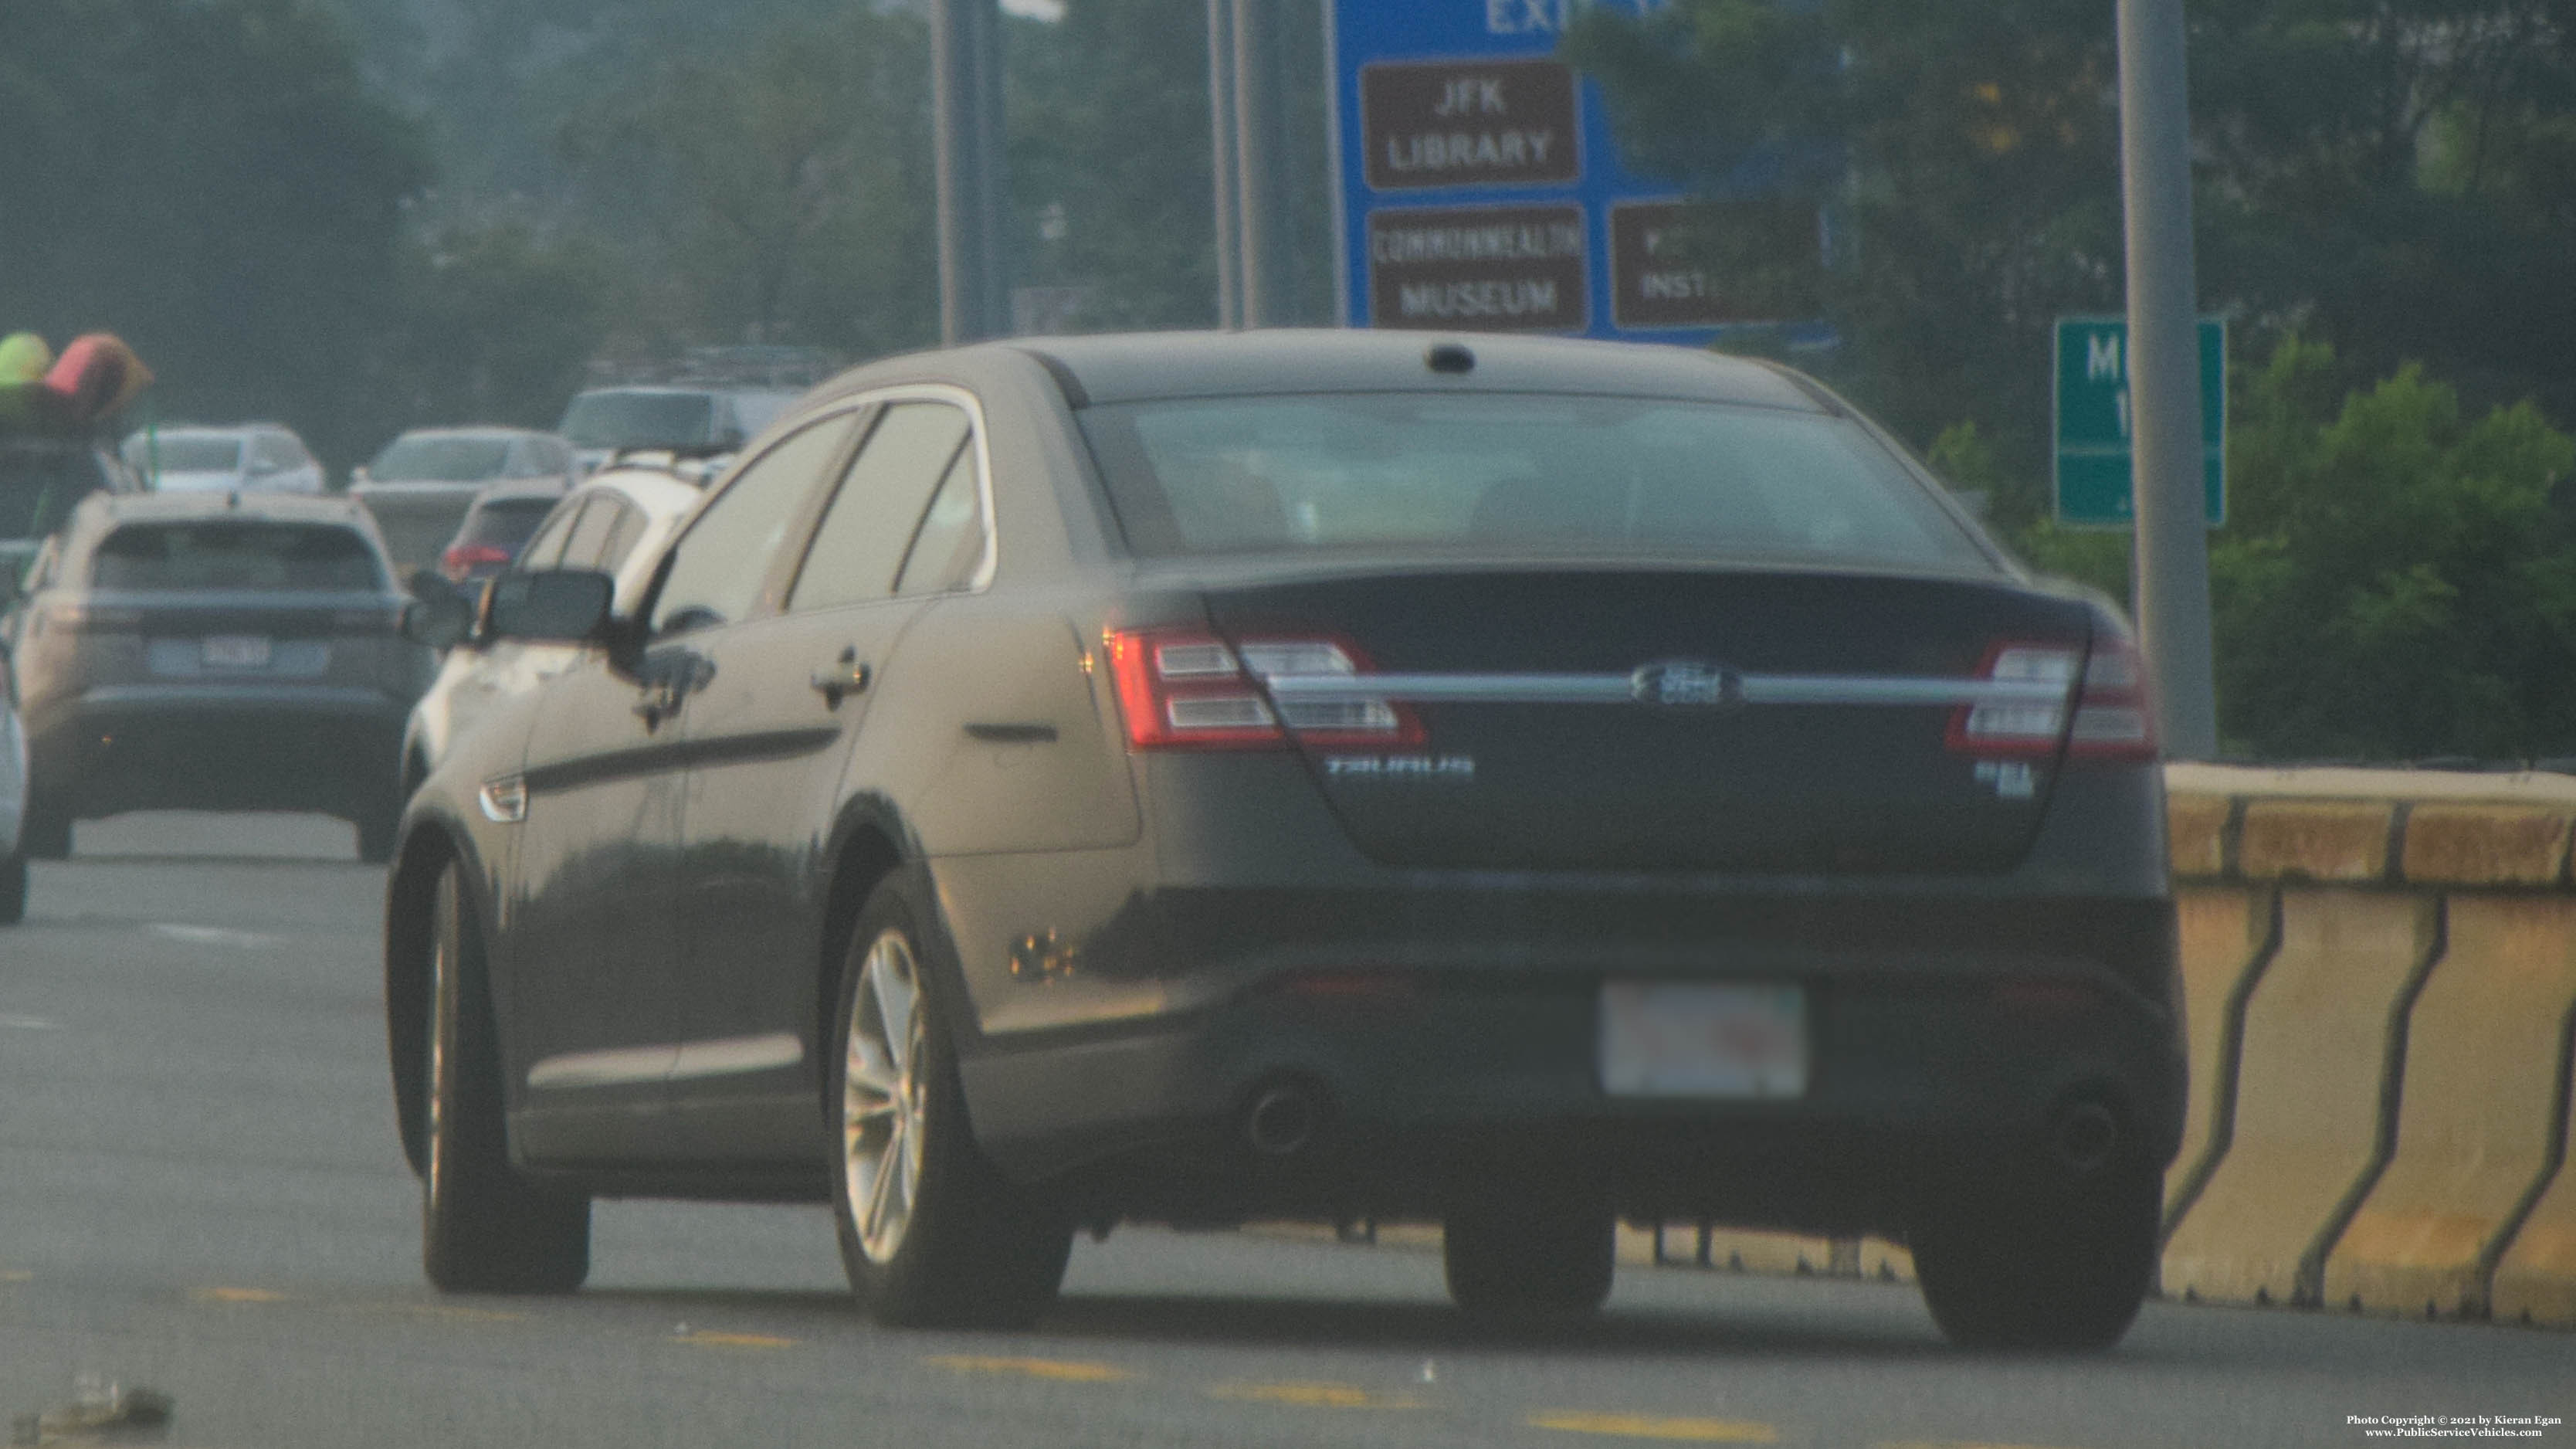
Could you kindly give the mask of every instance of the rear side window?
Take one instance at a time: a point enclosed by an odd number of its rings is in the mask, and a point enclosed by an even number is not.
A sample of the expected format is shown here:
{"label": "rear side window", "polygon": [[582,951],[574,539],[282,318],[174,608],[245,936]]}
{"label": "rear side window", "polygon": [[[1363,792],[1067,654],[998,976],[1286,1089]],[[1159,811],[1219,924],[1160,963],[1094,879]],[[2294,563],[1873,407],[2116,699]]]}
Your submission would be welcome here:
{"label": "rear side window", "polygon": [[957,458],[968,455],[969,417],[962,409],[941,402],[901,402],[888,406],[846,476],[816,532],[789,598],[791,609],[808,610],[883,599],[892,593],[926,506]]}
{"label": "rear side window", "polygon": [[600,569],[604,546],[625,508],[614,496],[602,493],[591,496],[585,505],[583,513],[565,543],[562,559],[564,567],[582,569]]}
{"label": "rear side window", "polygon": [[606,542],[598,567],[601,571],[615,573],[620,570],[641,539],[647,522],[641,510],[631,506],[622,506],[618,511],[617,521]]}
{"label": "rear side window", "polygon": [[1622,554],[1993,569],[1992,560],[1878,441],[1849,419],[1775,409],[1676,400],[1486,394],[1358,394],[1178,400],[1093,407],[1080,415],[1132,551],[1147,556],[1344,549],[1470,552],[1483,555]]}
{"label": "rear side window", "polygon": [[929,507],[903,565],[895,590],[900,594],[941,592],[964,586],[970,580],[983,556],[984,532],[981,523],[981,498],[973,449],[962,449],[951,465]]}
{"label": "rear side window", "polygon": [[360,533],[336,526],[252,521],[130,524],[111,532],[96,548],[92,568],[93,584],[102,590],[139,591],[229,590],[371,590],[385,585],[374,551]]}

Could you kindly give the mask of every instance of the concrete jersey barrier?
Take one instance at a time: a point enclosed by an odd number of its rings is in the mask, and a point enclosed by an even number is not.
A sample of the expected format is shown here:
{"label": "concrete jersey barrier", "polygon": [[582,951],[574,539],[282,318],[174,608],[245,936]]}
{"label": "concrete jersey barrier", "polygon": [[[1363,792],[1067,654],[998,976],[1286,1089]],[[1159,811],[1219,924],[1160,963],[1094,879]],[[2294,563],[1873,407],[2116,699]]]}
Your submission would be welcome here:
{"label": "concrete jersey barrier", "polygon": [[[2177,765],[2168,767],[2169,825],[2191,1056],[2191,1103],[2184,1141],[2168,1179],[2162,1290],[2168,1297],[2576,1327],[2576,1170],[2569,1169],[2571,1075],[2576,1075],[2576,889],[2568,861],[2576,827],[2576,777]],[[1693,1223],[1667,1224],[1636,1260],[1713,1268],[1911,1278],[1903,1248],[1874,1240],[1844,1244]]]}
{"label": "concrete jersey barrier", "polygon": [[[2168,769],[2177,899],[2185,918],[2217,922],[2183,941],[2193,1048],[2217,1056],[2195,1064],[2194,1135],[2169,1182],[2164,1289],[2171,1296],[2576,1326],[2576,1192],[2566,1184],[2569,1079],[2576,1060],[2576,884],[2569,879],[2569,842],[2576,833],[2576,778],[2348,770],[2272,770],[2179,764]],[[2226,926],[2252,920],[2250,951]]]}

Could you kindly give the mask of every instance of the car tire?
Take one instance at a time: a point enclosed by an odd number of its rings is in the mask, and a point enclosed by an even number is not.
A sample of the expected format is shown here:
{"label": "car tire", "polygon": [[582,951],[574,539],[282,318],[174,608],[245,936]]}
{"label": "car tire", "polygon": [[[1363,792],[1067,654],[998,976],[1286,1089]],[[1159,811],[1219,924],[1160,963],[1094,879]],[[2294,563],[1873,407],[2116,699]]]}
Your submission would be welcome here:
{"label": "car tire", "polygon": [[1467,1312],[1503,1316],[1574,1316],[1596,1312],[1610,1292],[1615,1258],[1616,1219],[1608,1208],[1579,1200],[1502,1196],[1453,1210],[1444,1221],[1443,1256],[1447,1286],[1454,1304]]}
{"label": "car tire", "polygon": [[0,857],[0,925],[13,925],[23,921],[29,889],[29,869],[27,854],[22,850]]}
{"label": "car tire", "polygon": [[71,852],[73,822],[70,815],[40,797],[31,797],[27,802],[22,822],[19,854],[28,859],[54,861],[66,860]]}
{"label": "car tire", "polygon": [[588,1197],[535,1186],[519,1174],[508,1161],[500,1063],[483,965],[480,936],[463,897],[459,868],[453,862],[443,870],[434,896],[424,1083],[423,1261],[428,1279],[441,1291],[556,1295],[576,1290],[587,1275],[591,1217]]}
{"label": "car tire", "polygon": [[926,928],[931,918],[899,883],[891,883],[876,890],[850,933],[837,1001],[826,1105],[838,1153],[834,1204],[841,1253],[852,1290],[877,1321],[893,1326],[1022,1327],[1056,1297],[1070,1251],[1072,1223],[1005,1180],[979,1153],[973,1141],[938,982],[943,950]]}
{"label": "car tire", "polygon": [[1946,1338],[1965,1348],[2076,1352],[2108,1349],[2123,1337],[2153,1286],[2158,1259],[2161,1175],[2137,1163],[2122,1160],[2080,1177],[2053,1168],[2007,1174],[1990,1188],[1960,1194],[1910,1235],[1918,1281],[1928,1309]]}

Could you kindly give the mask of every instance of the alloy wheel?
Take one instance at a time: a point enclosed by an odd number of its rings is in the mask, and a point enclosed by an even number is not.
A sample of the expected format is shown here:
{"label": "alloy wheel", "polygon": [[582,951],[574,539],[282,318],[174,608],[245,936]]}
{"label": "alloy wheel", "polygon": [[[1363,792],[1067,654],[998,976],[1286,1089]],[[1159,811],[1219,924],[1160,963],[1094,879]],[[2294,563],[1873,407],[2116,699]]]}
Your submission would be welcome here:
{"label": "alloy wheel", "polygon": [[843,1114],[844,1189],[861,1248],[871,1263],[886,1264],[899,1251],[910,1227],[921,1183],[927,1094],[924,1057],[926,1022],[919,1002],[920,974],[915,954],[901,930],[888,929],[869,945],[845,1027]]}

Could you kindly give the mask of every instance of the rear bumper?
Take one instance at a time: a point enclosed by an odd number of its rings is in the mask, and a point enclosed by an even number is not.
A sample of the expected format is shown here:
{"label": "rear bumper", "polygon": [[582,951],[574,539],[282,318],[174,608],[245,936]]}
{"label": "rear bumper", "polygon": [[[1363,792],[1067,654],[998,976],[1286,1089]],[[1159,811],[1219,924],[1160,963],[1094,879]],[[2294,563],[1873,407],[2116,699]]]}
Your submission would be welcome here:
{"label": "rear bumper", "polygon": [[[1423,925],[1455,912],[1454,930],[1354,938],[1273,952],[1252,985],[1226,1001],[1185,1015],[985,1042],[964,1064],[978,1139],[1005,1171],[1124,1213],[1167,1216],[1432,1212],[1462,1185],[1530,1171],[1588,1183],[1631,1214],[1697,1214],[1810,1228],[1895,1228],[1943,1175],[2034,1151],[2056,1114],[2080,1099],[2111,1106],[2133,1152],[2166,1163],[2179,1140],[2185,1093],[2182,1037],[2172,998],[2137,985],[2133,973],[2173,951],[2173,911],[2165,900],[1991,903],[1971,913],[1919,901],[1842,899],[1828,914],[1739,899],[1705,914],[1668,901],[1645,913],[1684,928],[1661,940],[1596,936],[1582,943],[1531,925],[1500,896],[1485,900],[1480,928],[1468,899],[1407,898],[1399,907]],[[1609,1095],[1600,1080],[1600,984],[1620,979],[1796,983],[1804,993],[1810,1070],[1804,1096],[1776,1101],[1642,1099]],[[1310,1095],[1324,1120],[1310,1147],[1269,1159],[1248,1144],[1245,1116],[1264,1090],[1283,1084]],[[1372,903],[1192,896],[1185,913],[1266,921],[1367,919]],[[1644,901],[1622,902],[1633,927]]]}
{"label": "rear bumper", "polygon": [[376,690],[352,686],[138,685],[92,689],[68,704],[42,710],[30,721],[32,772],[48,795],[79,817],[143,808],[244,809],[307,809],[340,813],[389,805],[398,783],[398,752],[408,702]]}

